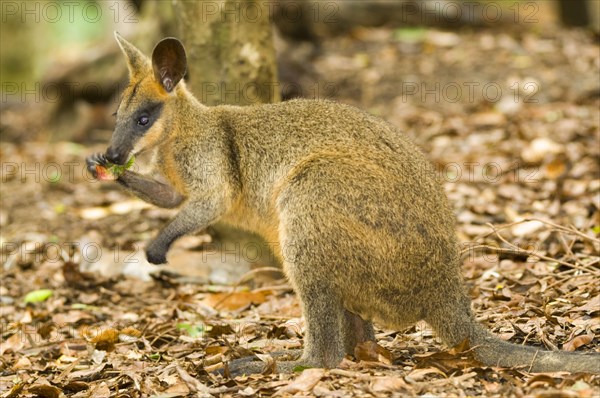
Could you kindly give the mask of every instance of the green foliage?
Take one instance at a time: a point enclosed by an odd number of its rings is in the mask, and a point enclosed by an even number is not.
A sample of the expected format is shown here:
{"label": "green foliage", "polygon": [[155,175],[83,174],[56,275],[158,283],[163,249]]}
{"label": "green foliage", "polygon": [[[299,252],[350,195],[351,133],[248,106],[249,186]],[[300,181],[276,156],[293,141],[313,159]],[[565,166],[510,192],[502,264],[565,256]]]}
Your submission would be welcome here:
{"label": "green foliage", "polygon": [[427,29],[420,27],[405,27],[407,28],[402,28],[394,30],[394,38],[399,41],[411,43],[417,43],[423,41],[427,32]]}
{"label": "green foliage", "polygon": [[303,372],[304,370],[312,368],[311,366],[297,365],[299,366],[294,367],[293,370],[295,372]]}
{"label": "green foliage", "polygon": [[205,332],[205,328],[204,324],[195,324],[183,323],[179,323],[175,326],[180,330],[184,330],[191,337],[196,338],[194,337],[199,337]]}
{"label": "green foliage", "polygon": [[49,289],[40,289],[38,290],[32,291],[28,293],[27,294],[24,298],[24,302],[27,303],[35,303],[42,302],[46,300],[53,295],[53,291]]}
{"label": "green foliage", "polygon": [[126,170],[132,167],[133,163],[134,165],[135,158],[133,155],[127,162],[126,164],[122,165],[118,165],[110,163],[107,166],[108,171],[116,177],[120,176]]}

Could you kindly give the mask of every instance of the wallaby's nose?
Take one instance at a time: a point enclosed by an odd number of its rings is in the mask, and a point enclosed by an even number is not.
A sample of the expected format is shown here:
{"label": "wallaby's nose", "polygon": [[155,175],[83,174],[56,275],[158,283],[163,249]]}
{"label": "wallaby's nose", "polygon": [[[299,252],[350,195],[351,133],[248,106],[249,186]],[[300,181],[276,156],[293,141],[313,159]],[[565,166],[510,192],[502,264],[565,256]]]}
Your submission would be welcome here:
{"label": "wallaby's nose", "polygon": [[108,161],[114,164],[121,164],[121,157],[118,151],[112,147],[109,147],[106,152],[105,156]]}

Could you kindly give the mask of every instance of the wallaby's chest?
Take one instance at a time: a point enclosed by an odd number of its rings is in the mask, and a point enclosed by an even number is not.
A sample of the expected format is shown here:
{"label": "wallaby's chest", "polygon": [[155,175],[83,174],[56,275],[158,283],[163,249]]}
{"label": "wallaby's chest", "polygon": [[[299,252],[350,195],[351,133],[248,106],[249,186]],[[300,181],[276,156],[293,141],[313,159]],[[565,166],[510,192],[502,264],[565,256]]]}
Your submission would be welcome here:
{"label": "wallaby's chest", "polygon": [[161,165],[160,169],[165,177],[177,192],[184,196],[188,196],[188,193],[181,175],[177,161],[174,152],[171,150],[163,150],[158,153],[157,163]]}
{"label": "wallaby's chest", "polygon": [[275,255],[280,257],[279,239],[278,226],[277,221],[275,216],[259,216],[256,211],[247,206],[246,202],[241,197],[222,218],[223,221],[236,227],[254,232],[262,236],[272,249]]}

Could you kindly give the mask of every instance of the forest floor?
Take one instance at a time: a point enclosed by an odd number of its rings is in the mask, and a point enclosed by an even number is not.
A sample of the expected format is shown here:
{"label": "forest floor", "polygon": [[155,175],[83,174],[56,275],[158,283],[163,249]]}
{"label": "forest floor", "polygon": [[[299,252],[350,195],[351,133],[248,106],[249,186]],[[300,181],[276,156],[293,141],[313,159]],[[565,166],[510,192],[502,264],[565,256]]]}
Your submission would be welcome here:
{"label": "forest floor", "polygon": [[[1,143],[2,185],[0,217],[2,269],[0,292],[0,396],[86,397],[267,396],[480,396],[595,397],[600,395],[600,376],[567,373],[533,374],[524,369],[506,369],[482,366],[460,349],[443,346],[424,322],[402,331],[377,329],[377,345],[364,345],[335,370],[309,369],[299,375],[271,374],[272,362],[265,361],[265,374],[231,378],[209,373],[227,359],[255,353],[259,355],[302,346],[303,321],[298,300],[281,275],[238,246],[222,255],[210,248],[211,237],[205,231],[181,239],[169,255],[169,265],[155,268],[144,261],[143,246],[175,212],[148,206],[119,190],[115,185],[95,182],[85,173],[84,157],[105,148],[106,144],[37,141]],[[280,53],[287,73],[301,71],[300,86],[287,86],[288,91],[354,104],[395,124],[422,147],[436,167],[456,212],[458,233],[464,249],[464,275],[477,318],[498,336],[515,343],[580,352],[600,352],[600,82],[600,65],[598,39],[585,31],[558,29],[467,29],[455,32],[436,29],[359,29],[346,36],[325,40],[318,50],[311,44],[288,46]],[[2,129],[9,129],[30,116],[16,110],[3,113]]]}

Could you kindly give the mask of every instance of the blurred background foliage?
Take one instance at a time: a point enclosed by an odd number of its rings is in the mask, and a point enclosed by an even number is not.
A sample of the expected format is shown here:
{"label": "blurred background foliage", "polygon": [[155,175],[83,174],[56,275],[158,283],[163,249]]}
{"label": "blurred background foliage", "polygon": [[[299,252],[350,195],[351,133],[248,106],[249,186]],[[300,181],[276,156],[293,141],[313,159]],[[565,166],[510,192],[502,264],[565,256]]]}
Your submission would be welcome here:
{"label": "blurred background foliage", "polygon": [[[106,1],[84,0],[73,1],[65,0],[54,1],[50,0],[16,1],[3,0],[1,5],[0,46],[0,83],[9,82],[22,82],[28,87],[43,78],[49,70],[78,58],[83,51],[112,39],[111,31],[116,30],[128,34],[146,19],[164,20],[167,24],[172,23],[169,1],[151,0],[140,0],[136,1],[122,0]],[[537,1],[546,21],[553,21],[562,18],[566,23],[574,25],[588,25],[598,30],[599,1],[595,0],[545,0]],[[339,22],[361,24],[361,20],[368,24],[391,23],[389,9],[400,8],[399,4],[410,2],[399,0],[378,1],[348,2],[352,5],[340,4],[341,8],[355,8],[355,19],[347,16]],[[508,9],[519,3],[527,4],[533,2],[525,0],[483,0],[489,2],[494,2]],[[283,31],[292,34],[292,29],[284,27]],[[323,3],[339,3],[326,0],[319,0]],[[444,3],[462,3],[454,0]],[[303,30],[311,30],[306,25]]]}
{"label": "blurred background foliage", "polygon": [[[0,41],[0,62],[2,82],[17,81],[28,83],[38,81],[43,77],[46,70],[56,63],[77,57],[81,51],[105,40],[107,33],[115,28],[114,18],[106,17],[112,12],[109,8],[112,2],[96,2],[92,0],[77,2],[41,0],[30,2],[2,2],[1,10]],[[101,10],[102,15],[98,15],[97,10]],[[132,3],[124,5],[133,7]]]}
{"label": "blurred background foliage", "polygon": [[[113,39],[112,31],[117,30],[147,53],[160,38],[167,36],[182,37],[182,29],[190,29],[175,14],[173,7],[177,2],[154,0],[49,0],[19,1],[3,0],[0,4],[0,90],[3,121],[0,125],[0,139],[13,141],[27,140],[35,133],[38,137],[74,140],[105,140],[105,136],[94,136],[94,129],[110,130],[112,121],[110,117],[120,88],[126,82],[126,70]],[[320,50],[320,43],[330,37],[354,32],[363,27],[384,27],[395,30],[395,36],[399,41],[411,37],[422,38],[429,28],[440,28],[452,30],[469,29],[490,25],[499,26],[529,25],[527,29],[542,30],[561,22],[565,25],[585,26],[598,33],[600,0],[491,0],[473,1],[451,0],[381,0],[359,1],[327,0],[280,0],[264,2],[274,26],[279,80],[288,83],[288,91],[280,94],[284,100],[298,95],[294,88],[302,85],[311,68],[307,61]],[[494,13],[501,9],[502,18],[491,21],[479,12],[470,16],[469,10],[487,7]],[[26,109],[30,119],[16,120],[4,111],[16,108]],[[213,0],[213,4],[247,4],[252,0]],[[220,59],[215,64],[224,70],[232,67]],[[204,52],[195,43],[188,47],[188,51]],[[215,43],[214,54],[224,54],[219,48],[224,43]],[[527,23],[528,15],[535,15],[535,24]],[[204,26],[199,20],[198,30]]]}

